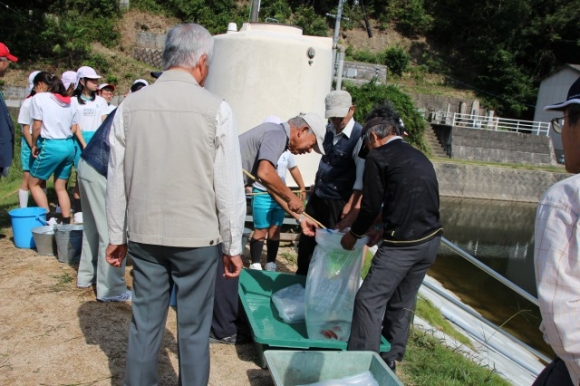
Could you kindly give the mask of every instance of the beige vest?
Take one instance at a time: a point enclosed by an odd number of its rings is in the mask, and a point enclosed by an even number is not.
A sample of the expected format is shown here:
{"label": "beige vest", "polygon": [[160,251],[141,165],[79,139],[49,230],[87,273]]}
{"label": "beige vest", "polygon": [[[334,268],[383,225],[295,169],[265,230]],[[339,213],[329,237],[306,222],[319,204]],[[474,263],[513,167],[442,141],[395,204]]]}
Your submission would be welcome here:
{"label": "beige vest", "polygon": [[200,87],[192,76],[184,71],[171,70],[165,72],[155,83],[128,97],[124,102],[123,115],[126,139],[125,176],[128,204],[127,219],[130,241],[146,244],[179,247],[203,247],[221,243],[213,182],[216,141],[216,121],[221,99]]}

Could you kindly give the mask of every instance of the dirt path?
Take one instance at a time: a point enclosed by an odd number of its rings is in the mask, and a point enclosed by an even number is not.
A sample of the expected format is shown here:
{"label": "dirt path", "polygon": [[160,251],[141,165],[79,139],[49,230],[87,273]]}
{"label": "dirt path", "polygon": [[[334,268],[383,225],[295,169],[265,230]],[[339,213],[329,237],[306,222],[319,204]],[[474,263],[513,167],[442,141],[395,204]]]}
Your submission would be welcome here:
{"label": "dirt path", "polygon": [[[80,290],[76,288],[76,269],[60,262],[55,257],[41,256],[33,250],[15,248],[11,240],[12,230],[7,228],[0,237],[0,385],[122,385],[127,345],[127,337],[131,316],[131,304],[97,302],[93,289]],[[263,370],[256,364],[257,354],[252,344],[234,346],[213,344],[211,348],[211,358],[210,385],[238,385],[269,386],[273,383],[267,370]],[[177,375],[176,313],[170,308],[162,348],[159,359],[159,369],[161,385],[177,385]],[[279,267],[283,270],[295,270],[293,263],[283,258],[292,249],[288,246],[280,249]],[[126,276],[130,280],[130,266]]]}

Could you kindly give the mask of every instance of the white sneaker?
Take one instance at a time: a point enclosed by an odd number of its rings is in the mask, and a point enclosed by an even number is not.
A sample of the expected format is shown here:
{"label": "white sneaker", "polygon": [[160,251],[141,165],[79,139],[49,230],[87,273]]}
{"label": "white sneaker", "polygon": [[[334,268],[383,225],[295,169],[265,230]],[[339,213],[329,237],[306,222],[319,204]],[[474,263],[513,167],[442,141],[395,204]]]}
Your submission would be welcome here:
{"label": "white sneaker", "polygon": [[255,270],[261,270],[259,271],[263,270],[262,267],[260,263],[253,263],[251,264],[250,264],[249,268]]}
{"label": "white sneaker", "polygon": [[267,271],[276,272],[277,270],[276,263],[274,262],[268,262],[267,264],[266,262],[265,269]]}
{"label": "white sneaker", "polygon": [[56,218],[52,217],[53,218],[50,218],[47,222],[48,225],[56,225],[58,224]]}

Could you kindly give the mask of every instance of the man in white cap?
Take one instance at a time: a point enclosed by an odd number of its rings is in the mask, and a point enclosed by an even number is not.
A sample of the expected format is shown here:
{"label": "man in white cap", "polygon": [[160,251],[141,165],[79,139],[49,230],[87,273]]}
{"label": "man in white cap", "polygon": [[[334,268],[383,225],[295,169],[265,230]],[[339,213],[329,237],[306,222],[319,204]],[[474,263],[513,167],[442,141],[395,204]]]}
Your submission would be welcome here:
{"label": "man in white cap", "polygon": [[[351,96],[347,91],[337,90],[330,92],[325,99],[326,110],[325,115],[330,121],[327,127],[323,145],[324,151],[316,176],[314,189],[306,207],[306,213],[322,223],[325,227],[343,229],[349,226],[354,221],[362,194],[362,179],[364,168],[364,161],[357,156],[362,144],[361,136],[362,126],[356,122],[353,117],[355,110]],[[315,238],[302,233],[298,249],[298,268],[296,274],[307,275],[312,255],[316,245]]]}
{"label": "man in white cap", "polygon": [[[3,94],[0,91],[0,178],[3,176],[7,177],[9,169],[12,163],[14,147],[14,137],[15,131],[13,123],[4,100]],[[0,78],[4,76],[10,62],[17,62],[18,58],[11,54],[8,48],[4,43],[0,43]]]}
{"label": "man in white cap", "polygon": [[[295,218],[299,219],[304,207],[300,198],[291,191],[277,173],[277,163],[283,153],[288,150],[294,155],[310,153],[313,149],[318,152],[323,152],[323,141],[326,130],[324,120],[315,113],[301,114],[282,123],[265,122],[239,136],[240,149],[243,169],[258,179],[282,208]],[[238,314],[238,278],[225,280],[222,275],[217,275],[216,279],[213,315],[210,340],[215,343],[235,344],[243,342],[245,337],[239,334],[236,322]],[[255,181],[245,175],[245,185],[251,185]],[[301,224],[304,229],[309,221],[302,219]],[[223,269],[218,265],[218,271]]]}
{"label": "man in white cap", "polygon": [[[580,316],[580,271],[579,258],[580,230],[579,226],[580,206],[580,176],[576,175],[555,184],[546,192],[539,202],[536,215],[534,257],[539,306],[542,317],[540,328],[547,343],[551,346],[557,357],[540,374],[533,386],[549,385],[570,386],[580,384],[580,337],[578,323]],[[562,116],[551,120],[551,127],[557,133],[561,133],[566,169],[569,173],[580,174],[580,77],[570,87],[566,101],[545,107],[546,111],[561,112]]]}

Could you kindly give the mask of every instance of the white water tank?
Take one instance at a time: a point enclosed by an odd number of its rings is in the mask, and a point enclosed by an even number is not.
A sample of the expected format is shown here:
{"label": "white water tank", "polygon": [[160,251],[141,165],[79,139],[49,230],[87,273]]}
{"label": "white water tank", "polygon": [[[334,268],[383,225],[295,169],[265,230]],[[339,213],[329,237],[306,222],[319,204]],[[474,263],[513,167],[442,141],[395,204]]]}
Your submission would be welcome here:
{"label": "white water tank", "polygon": [[[325,37],[304,36],[300,28],[285,25],[258,23],[245,23],[237,33],[230,27],[227,34],[215,36],[214,55],[211,62],[209,75],[206,81],[205,88],[217,95],[222,96],[232,107],[240,134],[260,124],[267,116],[276,115],[285,121],[303,112],[316,112],[324,119],[324,98],[331,88],[332,39]],[[306,186],[313,184],[320,156],[314,153],[295,157],[302,173]],[[290,185],[292,180],[288,179]]]}

